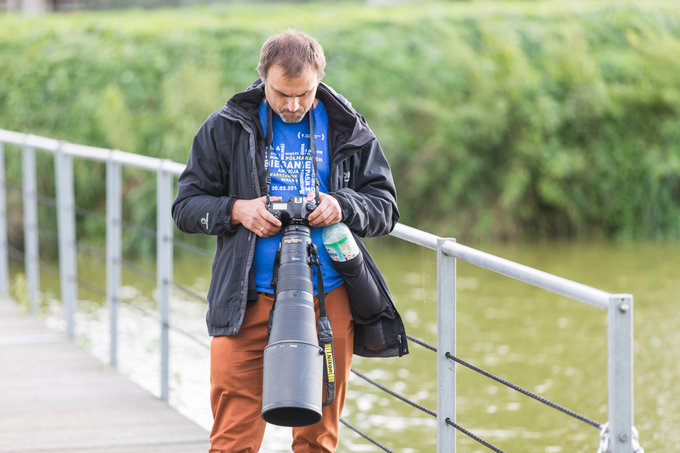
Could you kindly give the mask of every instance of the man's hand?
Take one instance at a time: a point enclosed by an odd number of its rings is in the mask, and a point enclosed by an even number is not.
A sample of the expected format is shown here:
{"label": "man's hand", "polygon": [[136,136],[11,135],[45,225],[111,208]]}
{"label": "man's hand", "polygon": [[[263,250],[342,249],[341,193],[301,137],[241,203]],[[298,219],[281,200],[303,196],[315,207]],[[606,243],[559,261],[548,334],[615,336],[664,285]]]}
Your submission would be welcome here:
{"label": "man's hand", "polygon": [[[236,200],[232,206],[231,223],[233,225],[241,224],[246,228],[261,237],[267,237],[275,235],[281,230],[282,223],[266,209],[266,197],[259,198],[250,200]],[[270,197],[270,201],[281,201],[281,197]]]}
{"label": "man's hand", "polygon": [[[313,212],[309,214],[307,219],[310,225],[310,226],[317,227],[329,225],[343,221],[342,212],[339,203],[335,197],[324,193],[319,193],[320,199],[319,204]],[[307,196],[307,200],[312,201],[315,197],[313,192],[310,192]]]}

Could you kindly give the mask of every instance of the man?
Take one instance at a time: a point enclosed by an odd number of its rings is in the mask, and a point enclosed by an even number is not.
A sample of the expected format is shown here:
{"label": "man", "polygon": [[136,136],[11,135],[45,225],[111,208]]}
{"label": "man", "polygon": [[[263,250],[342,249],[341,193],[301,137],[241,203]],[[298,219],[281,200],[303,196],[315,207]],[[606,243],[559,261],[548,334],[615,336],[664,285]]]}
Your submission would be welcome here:
{"label": "man", "polygon": [[[390,233],[398,219],[395,188],[388,164],[376,138],[363,119],[343,97],[321,82],[326,67],[323,50],[316,40],[292,29],[269,38],[262,47],[258,69],[261,78],[243,92],[237,94],[205,121],[194,139],[187,166],[178,182],[178,193],[171,212],[180,231],[218,236],[208,297],[207,327],[211,337],[211,405],[214,418],[210,452],[258,452],[266,424],[261,417],[263,351],[267,344],[267,324],[274,297],[271,281],[275,254],[280,242],[282,223],[267,210],[265,193],[274,201],[301,195],[312,201],[318,182],[319,204],[308,217],[312,239],[319,251],[327,312],[331,322],[336,365],[336,395],[333,403],[323,408],[321,421],[310,426],[293,428],[293,452],[333,452],[338,444],[338,422],[343,408],[353,352],[365,356],[394,356],[408,353],[403,324],[380,273],[361,242],[356,238],[372,277],[385,300],[380,311],[369,318],[354,315],[351,305],[363,303],[359,300],[349,300],[343,278],[335,269],[321,241],[322,227],[343,221],[357,236],[376,236]],[[318,316],[318,299],[315,295],[315,308]],[[317,155],[310,155],[314,144]]]}

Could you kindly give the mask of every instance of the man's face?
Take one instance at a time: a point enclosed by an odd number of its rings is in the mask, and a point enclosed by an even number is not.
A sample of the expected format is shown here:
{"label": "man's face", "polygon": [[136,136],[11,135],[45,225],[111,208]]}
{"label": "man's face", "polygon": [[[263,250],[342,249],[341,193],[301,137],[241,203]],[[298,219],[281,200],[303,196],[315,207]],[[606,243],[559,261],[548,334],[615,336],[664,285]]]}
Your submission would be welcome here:
{"label": "man's face", "polygon": [[274,112],[278,114],[285,123],[296,123],[301,121],[304,116],[314,105],[317,87],[319,82],[317,71],[309,64],[298,77],[288,78],[284,75],[284,71],[280,65],[274,64],[269,68],[265,83],[265,95]]}

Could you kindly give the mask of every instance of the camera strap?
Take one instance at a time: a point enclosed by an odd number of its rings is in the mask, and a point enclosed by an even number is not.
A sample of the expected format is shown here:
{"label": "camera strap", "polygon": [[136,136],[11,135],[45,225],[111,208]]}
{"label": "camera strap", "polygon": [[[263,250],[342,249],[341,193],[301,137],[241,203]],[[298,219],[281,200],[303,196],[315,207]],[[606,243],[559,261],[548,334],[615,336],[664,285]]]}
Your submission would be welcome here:
{"label": "camera strap", "polygon": [[333,347],[333,335],[330,321],[327,315],[326,311],[324,291],[321,267],[318,257],[318,252],[315,244],[310,244],[310,253],[313,258],[313,263],[317,268],[317,294],[319,302],[319,317],[317,325],[320,345],[323,351],[324,357],[324,385],[326,398],[322,406],[326,406],[332,403],[335,397],[335,365]]}
{"label": "camera strap", "polygon": [[[276,251],[273,269],[272,274],[272,279],[270,283],[275,295],[276,294],[278,281],[278,274],[280,262],[280,249]],[[270,336],[273,323],[273,318],[274,310],[276,302],[276,296],[270,310],[267,328],[267,338],[271,337]]]}
{"label": "camera strap", "polygon": [[[267,113],[266,148],[266,155],[264,164],[266,171],[265,179],[266,183],[265,193],[267,206],[270,204],[271,178],[269,166],[273,144],[273,111],[268,101],[267,103]],[[314,109],[313,107],[308,111],[310,134],[310,141],[309,146],[312,158],[315,187],[315,200],[317,207],[320,203],[319,186],[317,164],[317,160],[316,156],[317,152],[314,128]],[[300,194],[305,196],[307,194]]]}

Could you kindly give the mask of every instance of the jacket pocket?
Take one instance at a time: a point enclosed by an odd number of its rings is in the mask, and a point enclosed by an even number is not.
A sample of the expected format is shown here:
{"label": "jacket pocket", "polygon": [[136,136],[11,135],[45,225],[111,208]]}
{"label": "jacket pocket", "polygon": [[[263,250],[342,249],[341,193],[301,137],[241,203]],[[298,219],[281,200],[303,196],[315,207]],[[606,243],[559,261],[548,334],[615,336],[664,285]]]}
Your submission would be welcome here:
{"label": "jacket pocket", "polygon": [[361,345],[361,348],[375,353],[379,353],[387,350],[389,346],[384,330],[383,323],[379,320],[369,324],[362,324],[361,327],[357,326],[355,330],[355,343]]}
{"label": "jacket pocket", "polygon": [[379,319],[369,324],[355,324],[354,349],[354,354],[365,357],[396,357],[408,354],[408,346],[403,324],[398,314],[395,314],[395,319]]}

